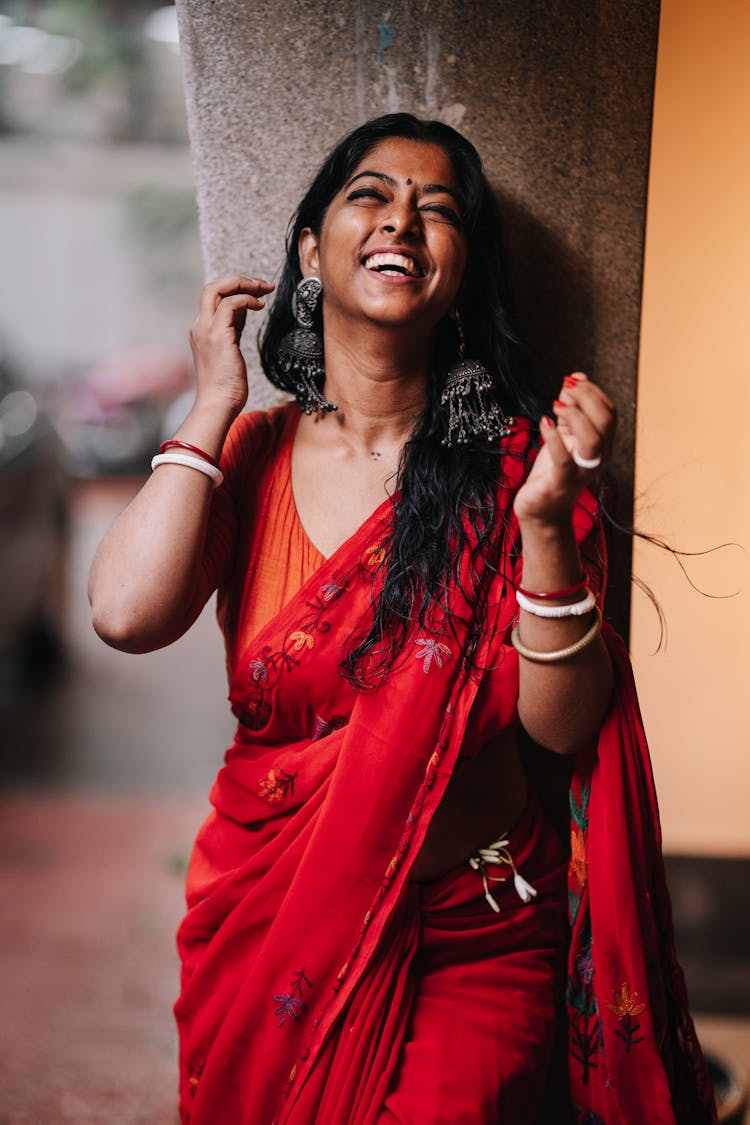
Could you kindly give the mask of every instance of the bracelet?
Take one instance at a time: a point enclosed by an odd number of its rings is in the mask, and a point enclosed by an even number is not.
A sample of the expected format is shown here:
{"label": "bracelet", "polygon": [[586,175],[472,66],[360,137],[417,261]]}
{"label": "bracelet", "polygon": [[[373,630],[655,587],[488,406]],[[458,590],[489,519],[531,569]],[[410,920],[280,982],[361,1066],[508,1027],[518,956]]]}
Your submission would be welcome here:
{"label": "bracelet", "polygon": [[537,592],[527,590],[520,586],[516,589],[524,596],[540,600],[566,598],[578,593],[582,593],[586,588],[587,578],[584,573],[579,581],[575,584],[565,589],[551,592]]}
{"label": "bracelet", "polygon": [[220,469],[214,465],[198,458],[176,453],[166,453],[154,456],[151,462],[152,470],[163,464],[174,464],[189,467],[199,471],[212,479],[215,488],[220,486],[224,478]]}
{"label": "bracelet", "polygon": [[585,597],[577,602],[563,605],[554,605],[536,604],[519,590],[516,591],[516,600],[519,607],[536,616],[543,618],[556,619],[581,616],[595,608],[596,604],[596,599],[591,589],[586,589]]}
{"label": "bracelet", "polygon": [[164,454],[169,447],[178,447],[199,455],[216,468],[221,469],[218,460],[198,447],[178,439],[171,439],[162,443],[159,450],[159,454]]}
{"label": "bracelet", "polygon": [[511,642],[519,655],[532,662],[539,663],[552,663],[562,661],[579,653],[591,643],[599,632],[601,625],[601,614],[598,607],[595,611],[596,616],[593,624],[580,640],[565,648],[548,652],[542,652],[529,649],[521,642],[519,634],[519,622],[515,624],[511,633]]}

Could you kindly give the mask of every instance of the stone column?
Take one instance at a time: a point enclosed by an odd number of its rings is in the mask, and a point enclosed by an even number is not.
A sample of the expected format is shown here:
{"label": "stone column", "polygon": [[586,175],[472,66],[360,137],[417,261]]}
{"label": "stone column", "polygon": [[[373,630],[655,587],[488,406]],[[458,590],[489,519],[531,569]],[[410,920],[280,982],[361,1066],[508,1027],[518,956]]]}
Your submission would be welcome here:
{"label": "stone column", "polygon": [[[399,110],[440,118],[460,129],[477,147],[505,209],[509,274],[516,297],[516,317],[536,372],[552,390],[568,370],[583,368],[613,396],[621,413],[614,467],[622,521],[631,514],[635,401],[645,207],[659,6],[657,0],[465,0],[403,0],[381,5],[370,0],[331,0],[325,5],[304,0],[266,0],[262,5],[233,0],[178,0],[191,145],[195,169],[206,277],[239,270],[274,278],[280,264],[286,222],[322,156],[342,134],[371,116]],[[630,543],[622,536],[614,538],[609,615],[624,634],[628,624]],[[251,405],[275,402],[276,392],[262,379],[250,339]]]}

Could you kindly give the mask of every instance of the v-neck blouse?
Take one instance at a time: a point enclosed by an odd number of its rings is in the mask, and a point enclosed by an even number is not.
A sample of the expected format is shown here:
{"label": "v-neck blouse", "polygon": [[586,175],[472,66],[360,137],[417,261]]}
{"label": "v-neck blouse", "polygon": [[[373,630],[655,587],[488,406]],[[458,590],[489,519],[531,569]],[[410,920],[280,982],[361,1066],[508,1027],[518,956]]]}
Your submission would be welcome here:
{"label": "v-neck blouse", "polygon": [[209,519],[203,568],[204,581],[212,588],[218,586],[217,614],[225,639],[227,666],[230,679],[237,661],[260,629],[282,609],[326,559],[311,542],[298,517],[291,485],[291,453],[299,415],[299,405],[291,403],[265,411],[244,413],[233,424],[222,452],[221,465],[226,481],[215,493]]}

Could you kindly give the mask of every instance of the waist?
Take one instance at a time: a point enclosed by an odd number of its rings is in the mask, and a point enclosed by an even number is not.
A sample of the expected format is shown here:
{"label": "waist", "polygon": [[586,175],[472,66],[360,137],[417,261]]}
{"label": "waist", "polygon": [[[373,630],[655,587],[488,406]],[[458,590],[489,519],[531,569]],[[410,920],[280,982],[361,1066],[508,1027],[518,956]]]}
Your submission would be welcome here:
{"label": "waist", "polygon": [[497,838],[500,833],[512,830],[522,816],[528,800],[528,785],[517,748],[515,729],[510,729],[485,745],[479,754],[454,774],[434,815],[423,844],[412,869],[411,878],[414,882],[427,882],[435,880],[468,859],[480,847]]}

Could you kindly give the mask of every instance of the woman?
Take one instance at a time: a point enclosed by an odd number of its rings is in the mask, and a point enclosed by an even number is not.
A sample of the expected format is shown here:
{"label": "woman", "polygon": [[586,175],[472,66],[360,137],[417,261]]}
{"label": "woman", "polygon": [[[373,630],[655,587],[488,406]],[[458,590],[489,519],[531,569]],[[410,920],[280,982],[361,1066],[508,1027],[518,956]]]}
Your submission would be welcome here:
{"label": "woman", "polygon": [[[90,591],[96,629],[108,643],[134,653],[166,645],[186,631],[217,586],[237,733],[212,792],[213,812],[199,832],[188,878],[188,912],[179,934],[184,984],[176,1008],[181,1040],[181,1115],[185,1122],[476,1123],[535,1121],[552,1060],[555,1030],[566,994],[571,1089],[547,1096],[554,1122],[709,1122],[711,1097],[674,957],[648,761],[626,659],[600,617],[605,568],[597,505],[586,488],[611,449],[615,411],[609,399],[581,372],[565,377],[551,417],[539,418],[533,394],[517,378],[500,284],[501,260],[492,199],[475,149],[446,125],[394,114],[368,123],[344,139],[325,162],[300,206],[288,239],[287,259],[260,348],[266,374],[300,403],[240,416],[248,386],[238,343],[248,313],[262,309],[273,284],[235,276],[206,286],[191,337],[198,382],[195,407],[155,460],[153,476],[103,541],[92,568]],[[558,756],[577,756],[571,791],[573,862],[527,781],[519,747],[522,734]]]}

